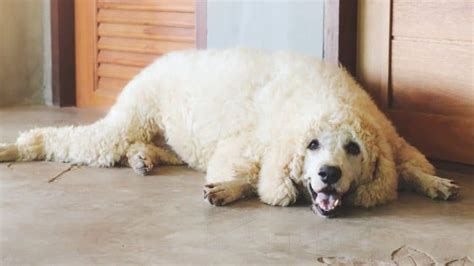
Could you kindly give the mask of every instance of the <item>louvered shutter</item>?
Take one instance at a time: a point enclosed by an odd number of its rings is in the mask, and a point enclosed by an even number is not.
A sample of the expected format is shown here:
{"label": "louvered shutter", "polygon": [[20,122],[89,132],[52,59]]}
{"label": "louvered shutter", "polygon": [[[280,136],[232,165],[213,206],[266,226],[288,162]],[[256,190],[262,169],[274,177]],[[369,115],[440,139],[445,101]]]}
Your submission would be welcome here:
{"label": "louvered shutter", "polygon": [[117,95],[129,80],[135,76],[141,69],[163,54],[172,51],[192,48],[196,47],[196,5],[195,0],[76,0],[75,4],[76,12],[76,53],[78,106],[108,106],[113,103]]}

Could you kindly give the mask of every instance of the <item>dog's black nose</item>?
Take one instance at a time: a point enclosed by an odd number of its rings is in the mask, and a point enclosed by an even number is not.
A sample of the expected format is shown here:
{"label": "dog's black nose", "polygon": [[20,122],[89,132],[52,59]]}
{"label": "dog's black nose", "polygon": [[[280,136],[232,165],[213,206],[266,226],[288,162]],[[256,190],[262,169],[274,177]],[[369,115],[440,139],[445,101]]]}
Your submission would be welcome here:
{"label": "dog's black nose", "polygon": [[340,168],[339,167],[331,166],[325,166],[321,167],[319,172],[318,174],[320,177],[322,182],[323,182],[328,185],[336,183],[340,178],[342,173]]}

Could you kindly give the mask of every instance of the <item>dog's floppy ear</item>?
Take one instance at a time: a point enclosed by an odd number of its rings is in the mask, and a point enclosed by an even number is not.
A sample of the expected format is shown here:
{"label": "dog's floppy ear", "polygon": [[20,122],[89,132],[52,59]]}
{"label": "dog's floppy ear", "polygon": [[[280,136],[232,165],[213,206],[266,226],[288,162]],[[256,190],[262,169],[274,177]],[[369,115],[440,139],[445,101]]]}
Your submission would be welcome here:
{"label": "dog's floppy ear", "polygon": [[393,156],[392,149],[389,144],[384,137],[378,137],[377,148],[372,160],[372,167],[371,180],[374,181],[379,179],[386,180],[391,183],[391,181],[396,180],[396,168]]}
{"label": "dog's floppy ear", "polygon": [[371,131],[371,137],[364,140],[367,155],[365,159],[365,163],[363,177],[361,181],[353,195],[353,203],[359,206],[370,207],[375,205],[382,204],[389,200],[395,199],[398,196],[396,190],[398,185],[396,167],[393,156],[392,148],[384,135],[382,130],[378,129],[376,126],[372,127],[369,126],[365,128]]}

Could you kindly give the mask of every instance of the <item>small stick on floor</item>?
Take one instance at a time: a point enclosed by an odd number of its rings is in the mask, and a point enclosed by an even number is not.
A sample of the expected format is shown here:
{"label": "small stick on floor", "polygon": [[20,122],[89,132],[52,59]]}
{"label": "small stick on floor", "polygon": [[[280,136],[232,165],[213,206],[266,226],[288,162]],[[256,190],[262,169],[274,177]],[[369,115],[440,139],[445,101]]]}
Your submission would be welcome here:
{"label": "small stick on floor", "polygon": [[49,183],[53,182],[64,174],[72,170],[76,165],[70,165],[68,168],[62,171],[49,179],[48,182]]}
{"label": "small stick on floor", "polygon": [[12,168],[12,167],[15,163],[16,162],[12,162],[8,164],[7,167],[8,168]]}

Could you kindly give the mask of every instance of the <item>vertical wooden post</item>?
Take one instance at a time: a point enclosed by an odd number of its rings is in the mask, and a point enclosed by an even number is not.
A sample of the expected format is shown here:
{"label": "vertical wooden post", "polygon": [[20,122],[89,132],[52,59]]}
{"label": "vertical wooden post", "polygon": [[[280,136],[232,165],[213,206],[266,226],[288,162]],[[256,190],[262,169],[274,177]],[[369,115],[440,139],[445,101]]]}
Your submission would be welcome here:
{"label": "vertical wooden post", "polygon": [[325,61],[335,64],[341,63],[354,77],[356,72],[356,53],[357,31],[357,0],[325,0],[324,25],[324,57]]}
{"label": "vertical wooden post", "polygon": [[75,53],[74,20],[74,0],[51,0],[51,31],[52,53],[52,78],[53,100],[53,104],[57,106],[71,106],[76,104],[75,85]]}

